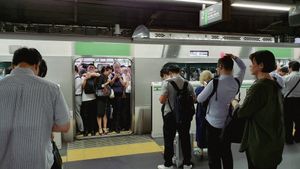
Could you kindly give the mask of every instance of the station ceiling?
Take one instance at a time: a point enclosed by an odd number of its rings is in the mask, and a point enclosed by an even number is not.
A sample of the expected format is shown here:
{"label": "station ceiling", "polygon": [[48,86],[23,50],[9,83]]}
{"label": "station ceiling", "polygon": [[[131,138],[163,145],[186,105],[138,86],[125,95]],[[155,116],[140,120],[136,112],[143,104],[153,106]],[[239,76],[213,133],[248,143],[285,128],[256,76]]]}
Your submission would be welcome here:
{"label": "station ceiling", "polygon": [[[199,12],[202,8],[201,4],[182,2],[172,2],[172,0],[83,0],[0,0],[0,19],[2,26],[7,22],[13,23],[38,24],[68,25],[93,26],[113,28],[115,24],[119,24],[121,29],[133,30],[138,26],[142,24],[151,29],[174,31],[174,30],[181,31],[201,32],[206,31],[213,32],[236,33],[259,34],[281,35],[300,36],[300,27],[290,27],[288,23],[288,12],[272,11],[266,11],[249,9],[235,8],[231,7],[231,17],[230,21],[217,23],[204,28],[199,27]],[[283,4],[290,4],[295,3],[295,0],[260,0],[260,2],[269,2]]]}

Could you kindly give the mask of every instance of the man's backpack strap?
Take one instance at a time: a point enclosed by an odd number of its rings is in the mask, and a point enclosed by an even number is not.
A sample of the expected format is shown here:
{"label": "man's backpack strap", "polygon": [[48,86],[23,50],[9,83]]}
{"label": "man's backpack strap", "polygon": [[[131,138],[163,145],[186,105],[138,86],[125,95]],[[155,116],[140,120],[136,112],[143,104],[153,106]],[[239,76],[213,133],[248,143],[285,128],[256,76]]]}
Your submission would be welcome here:
{"label": "man's backpack strap", "polygon": [[[176,91],[179,92],[179,88],[178,87],[174,81],[171,80],[169,81]],[[168,103],[171,110],[172,113],[173,111],[173,109],[170,103],[169,99],[168,98]]]}
{"label": "man's backpack strap", "polygon": [[173,87],[174,87],[176,91],[180,91],[180,90],[174,81],[170,80],[169,82],[170,82]]}
{"label": "man's backpack strap", "polygon": [[187,90],[188,84],[187,80],[186,82],[185,80],[182,90]]}
{"label": "man's backpack strap", "polygon": [[[219,79],[218,78],[214,78],[213,81],[213,90],[207,99],[208,100],[210,100],[213,95],[217,92],[217,90]],[[216,96],[216,101],[217,99],[217,94]]]}
{"label": "man's backpack strap", "polygon": [[[207,111],[206,111],[208,115],[209,109],[209,106],[208,105],[211,98],[217,91],[218,84],[219,80],[218,78],[214,78],[213,81],[213,89],[211,93],[208,97],[204,102],[204,106],[207,107],[208,107]],[[217,99],[217,93],[216,95],[216,101]]]}

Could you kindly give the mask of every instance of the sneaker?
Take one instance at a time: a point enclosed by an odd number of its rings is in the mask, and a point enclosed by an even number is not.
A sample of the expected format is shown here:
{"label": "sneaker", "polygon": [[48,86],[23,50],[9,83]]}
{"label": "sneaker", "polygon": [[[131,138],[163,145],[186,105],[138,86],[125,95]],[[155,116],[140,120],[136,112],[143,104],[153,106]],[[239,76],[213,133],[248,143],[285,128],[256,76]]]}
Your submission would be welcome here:
{"label": "sneaker", "polygon": [[158,167],[156,168],[161,169],[173,169],[173,166],[167,167],[163,164],[162,165],[158,165]]}
{"label": "sneaker", "polygon": [[191,169],[192,167],[192,165],[183,165],[183,169]]}

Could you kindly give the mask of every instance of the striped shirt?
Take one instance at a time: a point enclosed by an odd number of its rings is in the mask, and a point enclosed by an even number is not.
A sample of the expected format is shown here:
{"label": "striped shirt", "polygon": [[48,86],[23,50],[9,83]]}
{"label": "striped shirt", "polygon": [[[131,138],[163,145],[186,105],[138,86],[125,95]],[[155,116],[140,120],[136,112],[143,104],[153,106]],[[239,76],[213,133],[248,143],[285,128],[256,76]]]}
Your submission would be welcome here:
{"label": "striped shirt", "polygon": [[46,151],[48,148],[53,124],[62,125],[66,124],[69,120],[68,107],[58,85],[47,81],[35,75],[31,69],[25,68],[15,68],[10,74],[0,81],[0,169],[48,169],[46,162]]}

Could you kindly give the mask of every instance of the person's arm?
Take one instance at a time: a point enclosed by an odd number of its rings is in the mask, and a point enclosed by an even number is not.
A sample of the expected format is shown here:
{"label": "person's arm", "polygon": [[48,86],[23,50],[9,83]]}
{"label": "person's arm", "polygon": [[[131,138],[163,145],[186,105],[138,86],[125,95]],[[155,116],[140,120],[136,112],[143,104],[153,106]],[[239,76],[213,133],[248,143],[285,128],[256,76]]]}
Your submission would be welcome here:
{"label": "person's arm", "polygon": [[121,75],[119,75],[119,79],[123,87],[126,87],[127,83],[123,74]]}
{"label": "person's arm", "polygon": [[68,132],[68,131],[70,127],[70,123],[68,121],[68,123],[61,125],[54,124],[52,128],[52,131],[55,132]]}
{"label": "person's arm", "polygon": [[59,87],[57,86],[58,89],[55,92],[55,97],[53,103],[54,118],[53,116],[54,122],[52,127],[52,131],[59,132],[66,132],[69,130],[70,126],[70,121],[69,110],[65,100],[61,91]]}
{"label": "person's arm", "polygon": [[251,86],[247,92],[245,99],[238,112],[238,117],[241,118],[248,118],[250,117],[264,106],[264,104],[266,101],[266,97],[264,97],[264,93],[265,95],[263,88],[255,84]]}
{"label": "person's arm", "polygon": [[282,92],[285,97],[287,94],[291,89],[290,85],[289,84],[290,79],[290,75],[283,77],[284,88],[283,86],[282,91]]}
{"label": "person's arm", "polygon": [[168,96],[168,86],[169,82],[168,81],[164,81],[166,82],[163,82],[161,92],[162,90],[160,98],[159,99],[159,100],[161,104],[165,104],[167,102]]}
{"label": "person's arm", "polygon": [[197,97],[197,101],[198,103],[202,103],[207,100],[211,93],[212,93],[213,89],[213,80],[211,80],[207,85]]}
{"label": "person's arm", "polygon": [[238,57],[231,54],[226,54],[229,55],[230,55],[233,60],[234,60],[239,68],[239,71],[236,73],[235,73],[234,77],[239,78],[237,79],[241,82],[239,83],[242,84],[245,74],[246,68],[246,66],[242,60]]}
{"label": "person's arm", "polygon": [[114,77],[110,77],[111,81],[110,79],[110,85],[113,85],[115,81],[118,77],[117,78],[117,74],[113,74],[112,76]]}

